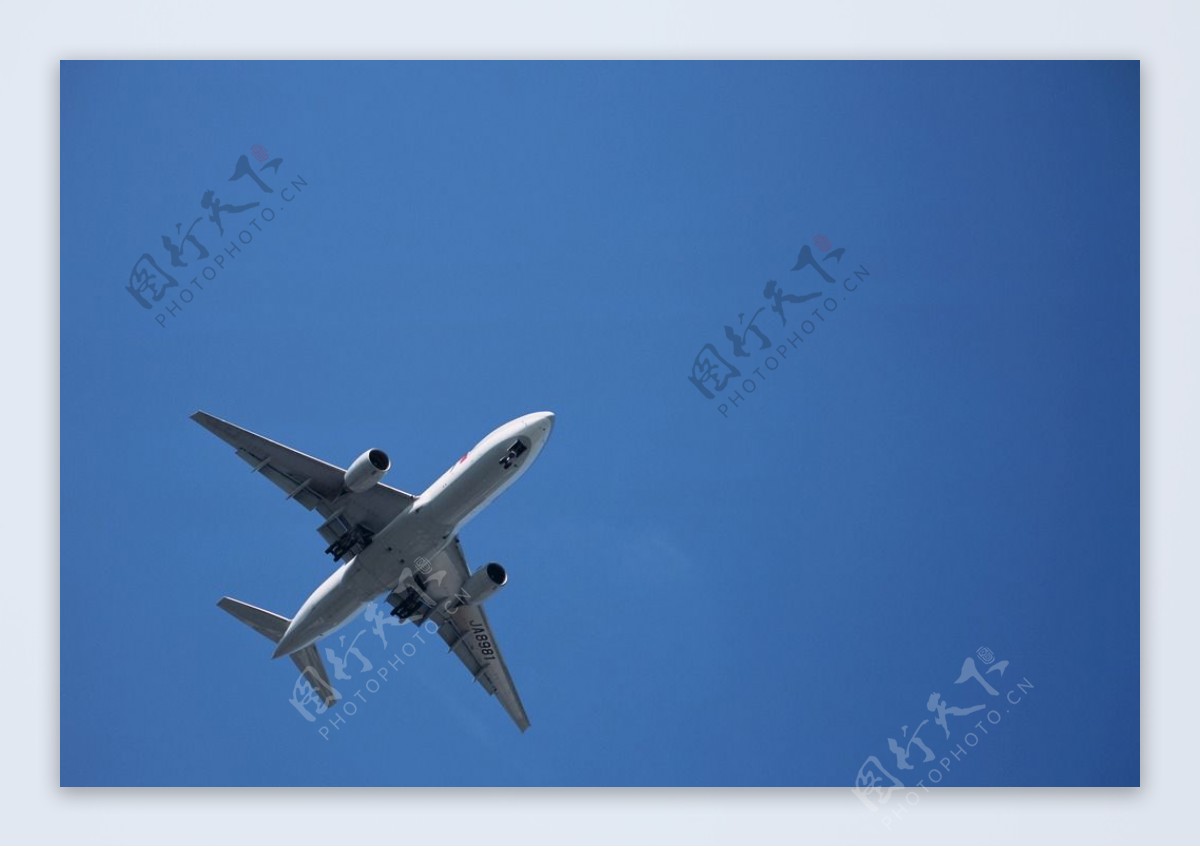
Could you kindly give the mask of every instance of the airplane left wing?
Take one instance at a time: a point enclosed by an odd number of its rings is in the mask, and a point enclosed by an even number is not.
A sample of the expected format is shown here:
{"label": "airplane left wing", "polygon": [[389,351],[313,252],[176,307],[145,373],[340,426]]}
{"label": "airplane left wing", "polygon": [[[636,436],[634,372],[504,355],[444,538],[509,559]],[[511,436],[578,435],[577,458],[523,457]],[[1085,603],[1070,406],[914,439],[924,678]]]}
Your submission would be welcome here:
{"label": "airplane left wing", "polygon": [[380,482],[360,494],[346,491],[344,487],[344,470],[200,411],[190,417],[234,448],[238,456],[304,507],[316,511],[327,520],[317,529],[330,546],[325,551],[346,562],[363,549],[374,534],[380,531],[417,498]]}
{"label": "airplane left wing", "polygon": [[[482,606],[462,606],[448,616],[440,604],[428,618],[437,622],[439,634],[481,686],[490,694],[495,696],[522,732],[529,728],[530,722],[508,671],[494,633]],[[431,561],[433,573],[443,570],[449,578],[444,580],[444,588],[453,589],[465,582],[470,573],[459,540],[455,539]]]}

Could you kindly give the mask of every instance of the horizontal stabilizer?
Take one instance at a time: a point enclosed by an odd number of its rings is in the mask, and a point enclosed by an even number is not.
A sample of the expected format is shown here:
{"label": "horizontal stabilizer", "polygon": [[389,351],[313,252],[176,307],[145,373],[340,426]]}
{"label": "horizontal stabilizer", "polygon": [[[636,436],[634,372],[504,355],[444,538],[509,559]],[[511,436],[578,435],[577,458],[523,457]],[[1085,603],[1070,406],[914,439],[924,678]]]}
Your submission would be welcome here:
{"label": "horizontal stabilizer", "polygon": [[[230,597],[221,597],[218,606],[269,639],[274,643],[278,643],[285,633],[290,623],[289,619]],[[333,705],[340,697],[339,692],[332,687],[322,660],[315,644],[291,654],[291,658],[306,680],[319,695],[327,707]]]}
{"label": "horizontal stabilizer", "polygon": [[290,620],[279,615],[226,596],[221,598],[217,605],[241,621],[276,643],[282,638],[288,627]]}
{"label": "horizontal stabilizer", "polygon": [[340,697],[340,693],[332,687],[319,653],[315,645],[309,646],[291,655],[292,660],[327,707],[332,706]]}

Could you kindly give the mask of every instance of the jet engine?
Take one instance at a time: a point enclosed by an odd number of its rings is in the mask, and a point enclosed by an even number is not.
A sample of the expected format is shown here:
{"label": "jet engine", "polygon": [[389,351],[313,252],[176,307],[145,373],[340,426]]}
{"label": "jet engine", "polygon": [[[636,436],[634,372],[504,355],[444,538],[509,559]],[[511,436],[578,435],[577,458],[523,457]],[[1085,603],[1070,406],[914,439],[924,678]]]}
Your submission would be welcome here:
{"label": "jet engine", "polygon": [[365,452],[356,459],[345,472],[344,483],[347,490],[356,493],[360,493],[367,490],[381,480],[390,467],[390,459],[384,451],[377,449],[372,449]]}
{"label": "jet engine", "polygon": [[461,605],[478,606],[498,591],[507,581],[507,575],[505,570],[499,563],[490,563],[473,573],[456,593],[455,598]]}

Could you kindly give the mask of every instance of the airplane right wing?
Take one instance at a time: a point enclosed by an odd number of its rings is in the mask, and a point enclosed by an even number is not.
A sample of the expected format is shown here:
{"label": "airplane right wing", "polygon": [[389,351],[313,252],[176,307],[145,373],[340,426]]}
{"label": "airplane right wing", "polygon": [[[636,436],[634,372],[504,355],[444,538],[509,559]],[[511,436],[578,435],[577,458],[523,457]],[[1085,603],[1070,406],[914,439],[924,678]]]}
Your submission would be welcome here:
{"label": "airplane right wing", "polygon": [[380,531],[417,498],[412,495],[379,482],[360,494],[346,491],[344,487],[344,470],[200,411],[190,417],[234,448],[237,455],[306,509],[315,510],[327,520],[317,530],[330,546],[325,550],[337,559],[347,561],[364,548],[374,534]]}

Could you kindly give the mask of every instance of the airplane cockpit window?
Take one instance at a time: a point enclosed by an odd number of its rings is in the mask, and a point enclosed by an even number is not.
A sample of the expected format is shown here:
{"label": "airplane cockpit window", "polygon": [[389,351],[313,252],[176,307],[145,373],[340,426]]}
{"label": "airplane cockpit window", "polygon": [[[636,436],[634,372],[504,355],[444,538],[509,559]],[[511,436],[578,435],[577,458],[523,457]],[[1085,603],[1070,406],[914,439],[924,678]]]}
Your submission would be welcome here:
{"label": "airplane cockpit window", "polygon": [[517,439],[509,448],[506,454],[499,462],[503,467],[507,469],[511,467],[517,458],[527,451],[528,447],[525,439]]}

